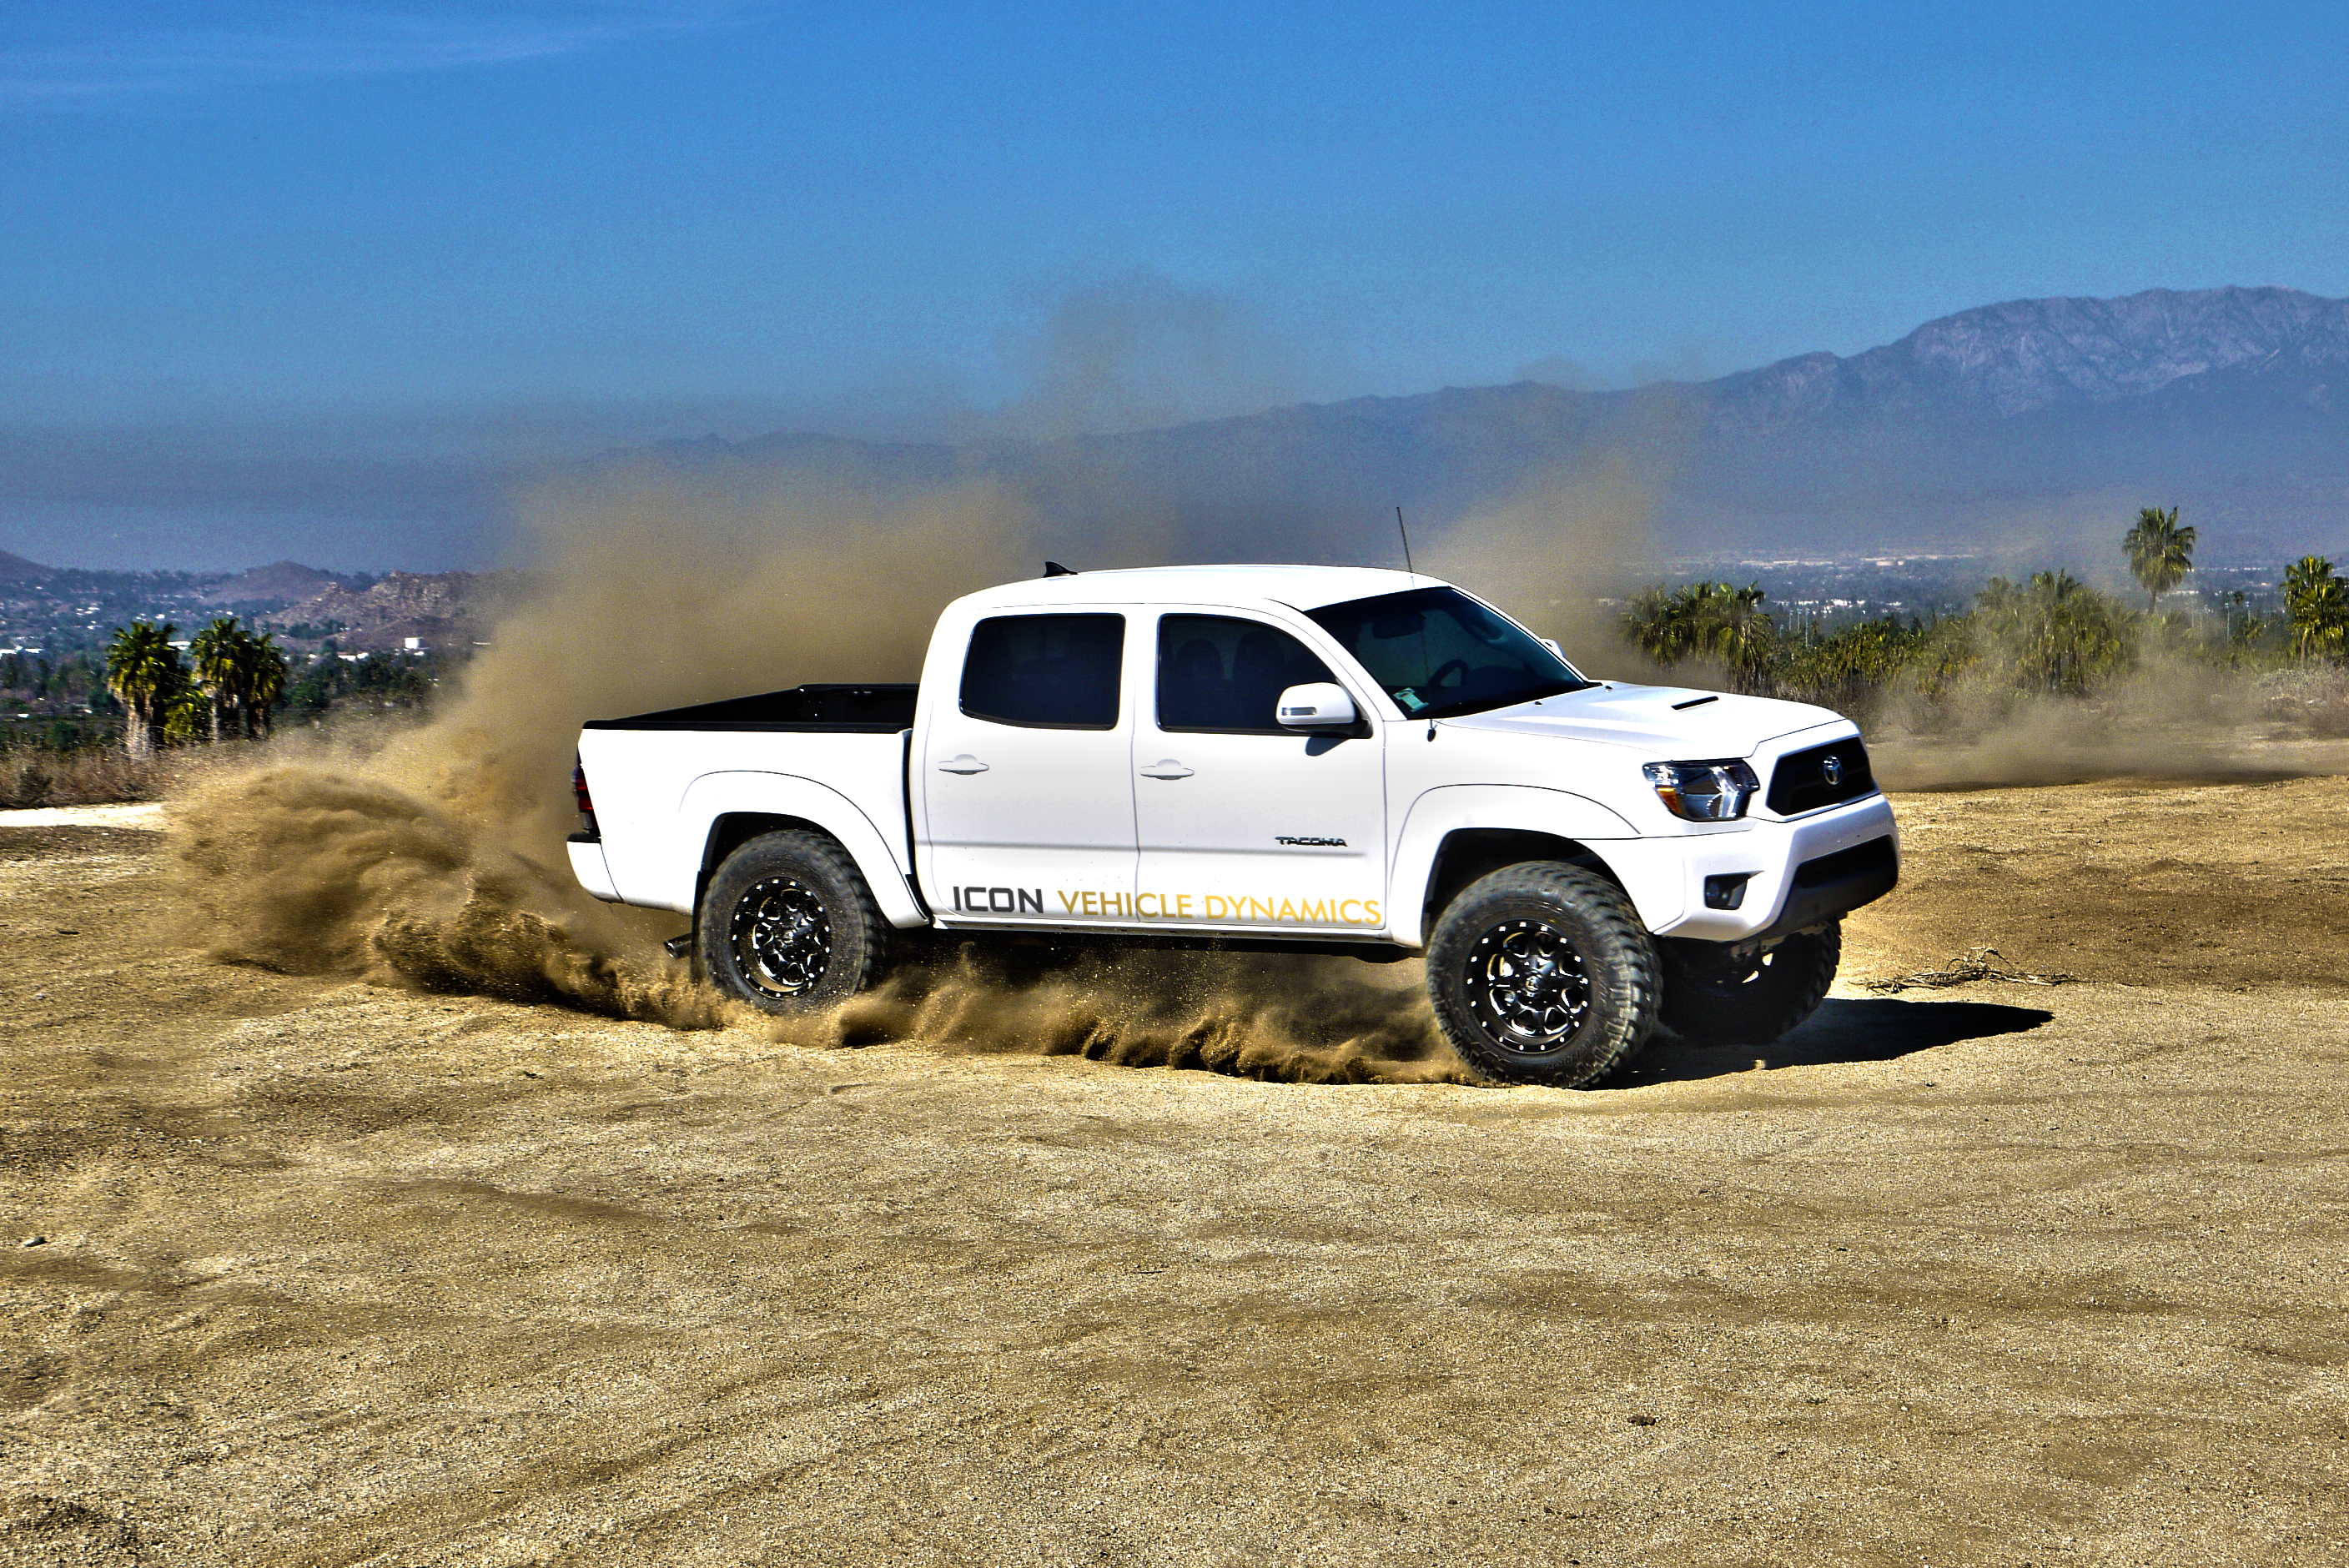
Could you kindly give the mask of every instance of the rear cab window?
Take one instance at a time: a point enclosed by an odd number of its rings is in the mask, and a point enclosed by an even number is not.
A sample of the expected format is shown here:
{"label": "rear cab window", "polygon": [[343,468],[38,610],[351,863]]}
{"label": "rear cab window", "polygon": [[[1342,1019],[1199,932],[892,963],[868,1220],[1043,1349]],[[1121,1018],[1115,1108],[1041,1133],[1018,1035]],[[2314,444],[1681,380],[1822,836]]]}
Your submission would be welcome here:
{"label": "rear cab window", "polygon": [[973,628],[962,673],[958,705],[963,715],[985,721],[1024,727],[1107,730],[1118,727],[1125,619],[1118,614],[1084,613],[1003,615],[982,618]]}

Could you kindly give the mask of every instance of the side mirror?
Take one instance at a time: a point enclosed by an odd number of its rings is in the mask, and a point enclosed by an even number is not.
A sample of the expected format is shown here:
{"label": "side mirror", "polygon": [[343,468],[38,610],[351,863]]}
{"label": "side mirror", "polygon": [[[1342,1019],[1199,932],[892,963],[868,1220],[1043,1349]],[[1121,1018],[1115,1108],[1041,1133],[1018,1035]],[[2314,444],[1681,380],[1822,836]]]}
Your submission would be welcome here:
{"label": "side mirror", "polygon": [[1322,729],[1350,727],[1358,720],[1357,709],[1346,689],[1333,683],[1311,683],[1288,687],[1279,696],[1277,710],[1278,723],[1285,727],[1301,729]]}

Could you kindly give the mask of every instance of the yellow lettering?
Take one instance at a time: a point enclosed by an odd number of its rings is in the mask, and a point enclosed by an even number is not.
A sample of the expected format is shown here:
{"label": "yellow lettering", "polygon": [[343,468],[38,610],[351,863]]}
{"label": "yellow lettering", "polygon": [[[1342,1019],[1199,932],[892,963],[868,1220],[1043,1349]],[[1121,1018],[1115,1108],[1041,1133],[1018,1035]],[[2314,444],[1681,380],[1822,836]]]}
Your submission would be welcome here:
{"label": "yellow lettering", "polygon": [[1076,896],[1066,891],[1055,890],[1057,895],[1062,902],[1065,913],[1075,913],[1078,909],[1078,901]]}
{"label": "yellow lettering", "polygon": [[1271,921],[1278,917],[1272,906],[1263,901],[1251,895],[1247,902],[1254,913],[1253,918],[1261,921]]}
{"label": "yellow lettering", "polygon": [[1227,905],[1225,900],[1218,895],[1205,895],[1204,909],[1205,917],[1211,920],[1223,918]]}
{"label": "yellow lettering", "polygon": [[1361,917],[1357,914],[1348,913],[1347,911],[1359,907],[1363,901],[1350,899],[1342,902],[1339,906],[1339,921],[1344,923],[1361,923]]}
{"label": "yellow lettering", "polygon": [[1288,899],[1283,899],[1274,918],[1281,921],[1295,922],[1298,918],[1292,904]]}
{"label": "yellow lettering", "polygon": [[1096,903],[1096,894],[1089,891],[1080,894],[1081,908],[1081,913],[1090,915],[1097,914],[1100,913]]}
{"label": "yellow lettering", "polygon": [[1151,910],[1145,910],[1141,907],[1143,902],[1155,898],[1157,895],[1146,892],[1137,893],[1135,902],[1137,914],[1143,917],[1155,917],[1158,912]]}
{"label": "yellow lettering", "polygon": [[1306,923],[1330,923],[1327,901],[1316,901],[1300,904],[1300,919]]}
{"label": "yellow lettering", "polygon": [[1367,914],[1364,923],[1374,926],[1383,923],[1380,904],[1377,901],[1366,901]]}
{"label": "yellow lettering", "polygon": [[1177,894],[1177,913],[1179,918],[1191,919],[1190,906],[1193,894],[1186,893]]}

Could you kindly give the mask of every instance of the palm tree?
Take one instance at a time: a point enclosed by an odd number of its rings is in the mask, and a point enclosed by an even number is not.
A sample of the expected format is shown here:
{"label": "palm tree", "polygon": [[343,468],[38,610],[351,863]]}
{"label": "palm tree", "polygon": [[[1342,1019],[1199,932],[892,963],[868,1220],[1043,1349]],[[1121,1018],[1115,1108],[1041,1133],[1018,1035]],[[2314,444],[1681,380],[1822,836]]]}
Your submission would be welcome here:
{"label": "palm tree", "polygon": [[190,649],[195,679],[210,706],[210,738],[215,744],[222,738],[227,717],[244,705],[250,660],[247,652],[249,641],[234,615],[215,619],[193,637]]}
{"label": "palm tree", "polygon": [[2157,611],[2159,593],[2174,589],[2191,568],[2198,531],[2190,527],[2179,528],[2178,508],[2165,511],[2158,508],[2142,508],[2137,521],[2123,541],[2133,575],[2148,592],[2148,614]]}
{"label": "palm tree", "polygon": [[2284,599],[2291,622],[2293,652],[2303,659],[2339,654],[2349,640],[2349,583],[2335,576],[2332,561],[2311,554],[2287,567],[2283,581]]}
{"label": "palm tree", "polygon": [[183,685],[164,709],[160,724],[160,738],[163,743],[171,746],[191,746],[208,739],[212,717],[212,705],[199,687]]}
{"label": "palm tree", "polygon": [[1632,645],[1666,667],[1691,656],[1716,659],[1725,665],[1741,687],[1756,682],[1777,648],[1777,625],[1761,608],[1765,593],[1756,584],[1739,589],[1725,582],[1692,583],[1672,591],[1658,585],[1635,596],[1622,619],[1622,633]]}
{"label": "palm tree", "polygon": [[176,627],[168,622],[156,626],[135,621],[129,626],[117,629],[108,647],[107,688],[130,712],[124,734],[126,751],[136,759],[150,755],[158,740],[164,716],[185,679],[178,651],[171,644]]}
{"label": "palm tree", "polygon": [[247,639],[245,646],[249,664],[244,686],[247,705],[245,716],[248,738],[265,738],[274,732],[274,708],[282,701],[287,682],[287,662],[269,633]]}
{"label": "palm tree", "polygon": [[1993,577],[1976,597],[1975,623],[1986,651],[2002,662],[2017,685],[2051,693],[2080,694],[2127,662],[2129,653],[2120,604],[2060,571],[2036,573],[2024,586]]}

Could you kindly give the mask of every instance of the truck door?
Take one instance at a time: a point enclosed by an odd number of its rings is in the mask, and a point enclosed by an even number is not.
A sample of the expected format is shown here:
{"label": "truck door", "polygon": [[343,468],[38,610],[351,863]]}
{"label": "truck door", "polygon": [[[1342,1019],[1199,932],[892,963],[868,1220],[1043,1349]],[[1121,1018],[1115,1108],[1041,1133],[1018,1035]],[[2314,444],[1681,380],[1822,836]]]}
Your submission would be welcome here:
{"label": "truck door", "polygon": [[1154,689],[1133,727],[1134,811],[1139,847],[1136,904],[1143,918],[1177,924],[1268,931],[1374,931],[1384,927],[1383,727],[1371,722],[1355,734],[1285,730],[1274,719],[1278,696],[1287,686],[1338,679],[1303,642],[1275,624],[1246,616],[1172,611],[1157,615]]}
{"label": "truck door", "polygon": [[968,645],[956,699],[938,702],[915,760],[914,788],[925,824],[920,851],[924,891],[942,924],[1087,923],[1126,919],[1133,895],[1135,846],[1128,703],[1123,687],[1126,617],[1115,613],[1005,614],[978,620]]}

